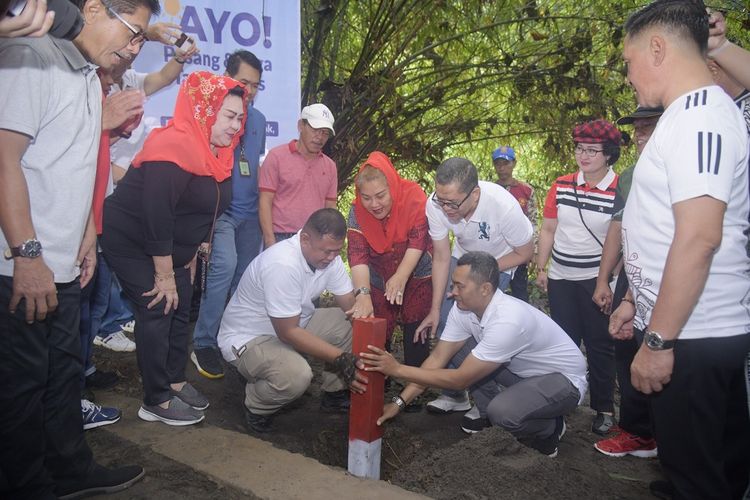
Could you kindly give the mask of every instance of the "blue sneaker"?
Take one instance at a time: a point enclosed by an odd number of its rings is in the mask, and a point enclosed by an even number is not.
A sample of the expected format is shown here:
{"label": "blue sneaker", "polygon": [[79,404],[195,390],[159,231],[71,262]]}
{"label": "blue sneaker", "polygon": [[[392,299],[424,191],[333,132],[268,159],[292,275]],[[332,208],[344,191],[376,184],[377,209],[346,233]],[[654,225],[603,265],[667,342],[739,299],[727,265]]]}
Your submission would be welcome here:
{"label": "blue sneaker", "polygon": [[121,412],[119,409],[111,407],[104,407],[97,405],[86,399],[81,399],[81,405],[83,421],[83,429],[86,430],[115,423],[121,418]]}

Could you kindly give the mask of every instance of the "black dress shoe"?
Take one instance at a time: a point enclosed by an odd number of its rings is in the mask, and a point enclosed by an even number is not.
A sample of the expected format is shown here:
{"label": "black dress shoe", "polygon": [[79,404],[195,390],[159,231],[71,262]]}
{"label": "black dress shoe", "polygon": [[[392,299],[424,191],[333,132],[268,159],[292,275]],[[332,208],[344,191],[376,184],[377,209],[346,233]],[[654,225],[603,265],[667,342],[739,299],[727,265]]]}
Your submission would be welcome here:
{"label": "black dress shoe", "polygon": [[102,494],[108,494],[124,490],[143,478],[145,471],[141,466],[127,466],[109,469],[96,464],[86,478],[78,483],[58,486],[57,494],[61,500],[69,500]]}
{"label": "black dress shoe", "polygon": [[323,392],[320,406],[322,411],[329,413],[345,413],[349,411],[350,405],[350,391],[347,389],[331,392]]}
{"label": "black dress shoe", "polygon": [[271,431],[271,426],[273,418],[273,414],[267,415],[260,415],[253,413],[243,404],[246,427],[249,433],[267,433]]}
{"label": "black dress shoe", "polygon": [[92,389],[108,389],[114,387],[119,382],[120,378],[116,373],[97,370],[93,373],[85,377],[85,387]]}

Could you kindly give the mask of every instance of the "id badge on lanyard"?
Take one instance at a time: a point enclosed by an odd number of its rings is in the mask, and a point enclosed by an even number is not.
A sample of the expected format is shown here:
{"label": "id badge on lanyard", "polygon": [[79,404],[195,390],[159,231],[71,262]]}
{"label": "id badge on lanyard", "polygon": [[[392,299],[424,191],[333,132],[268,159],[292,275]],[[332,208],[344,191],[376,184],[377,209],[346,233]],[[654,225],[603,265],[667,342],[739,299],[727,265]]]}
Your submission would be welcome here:
{"label": "id badge on lanyard", "polygon": [[240,143],[241,147],[240,149],[240,153],[239,168],[241,176],[251,176],[251,173],[249,163],[246,158],[245,154],[244,143],[244,139]]}

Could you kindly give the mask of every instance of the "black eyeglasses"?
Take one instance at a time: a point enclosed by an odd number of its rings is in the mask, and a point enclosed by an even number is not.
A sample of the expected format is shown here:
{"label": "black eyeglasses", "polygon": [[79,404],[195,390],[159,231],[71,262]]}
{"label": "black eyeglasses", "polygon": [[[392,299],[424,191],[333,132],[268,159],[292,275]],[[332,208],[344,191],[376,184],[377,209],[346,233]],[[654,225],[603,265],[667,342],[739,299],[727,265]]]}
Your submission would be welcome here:
{"label": "black eyeglasses", "polygon": [[463,203],[470,197],[474,190],[479,186],[475,186],[475,187],[471,189],[467,195],[460,202],[456,202],[448,200],[449,201],[440,200],[437,196],[434,192],[431,198],[433,203],[440,207],[446,207],[453,210],[458,210]]}
{"label": "black eyeglasses", "polygon": [[129,41],[129,45],[142,46],[148,39],[146,34],[143,29],[137,29],[134,27],[119,14],[104,0],[102,0],[102,3],[109,12],[129,29],[133,35]]}
{"label": "black eyeglasses", "polygon": [[576,155],[581,155],[585,153],[588,157],[594,157],[599,153],[603,153],[603,150],[591,148],[584,148],[580,146],[576,146],[574,150]]}

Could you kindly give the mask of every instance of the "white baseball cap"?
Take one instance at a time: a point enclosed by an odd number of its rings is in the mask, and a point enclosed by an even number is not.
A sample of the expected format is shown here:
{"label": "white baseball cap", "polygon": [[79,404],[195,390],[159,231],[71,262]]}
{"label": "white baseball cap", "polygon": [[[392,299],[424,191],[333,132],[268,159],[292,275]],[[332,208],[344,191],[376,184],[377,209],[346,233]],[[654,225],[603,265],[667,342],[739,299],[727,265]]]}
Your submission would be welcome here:
{"label": "white baseball cap", "polygon": [[330,129],[331,133],[335,135],[335,132],[333,127],[334,121],[334,116],[326,105],[319,103],[309,105],[303,108],[299,118],[307,121],[311,127],[316,129],[323,128]]}

